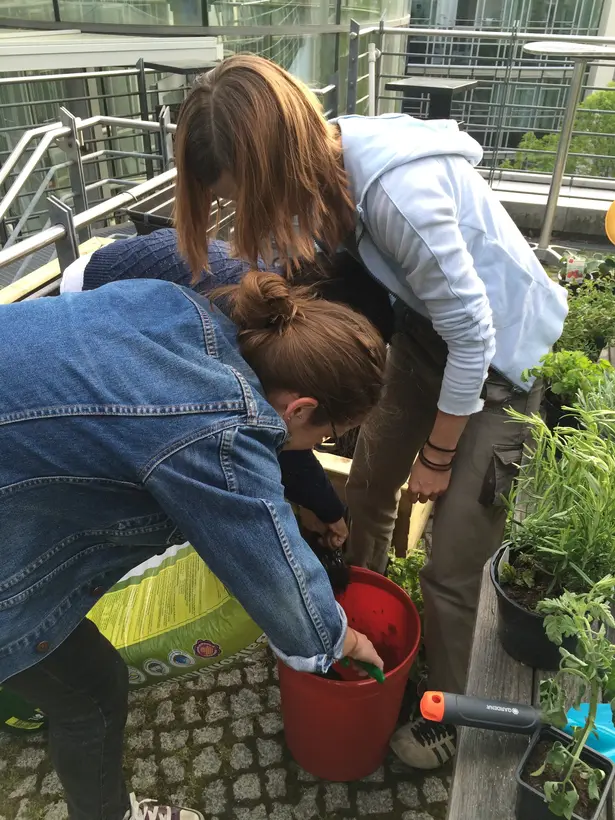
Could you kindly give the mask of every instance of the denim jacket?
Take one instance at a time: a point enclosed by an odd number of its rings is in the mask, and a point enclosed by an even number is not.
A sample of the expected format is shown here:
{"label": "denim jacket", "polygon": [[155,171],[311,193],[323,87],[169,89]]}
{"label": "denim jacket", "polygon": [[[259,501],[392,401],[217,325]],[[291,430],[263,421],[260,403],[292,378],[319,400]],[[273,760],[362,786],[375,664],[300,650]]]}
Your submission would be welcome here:
{"label": "denim jacket", "polygon": [[204,298],[166,281],[130,281],[107,285],[95,291],[0,306],[0,341],[5,354],[0,360],[0,642],[0,682],[38,662],[57,647],[85,616],[96,600],[132,567],[186,538],[269,637],[277,655],[298,670],[323,671],[341,655],[347,619],[335,601],[325,571],[299,533],[291,508],[284,500],[277,454],[288,435],[283,421],[263,397],[261,384],[238,352],[235,326]]}

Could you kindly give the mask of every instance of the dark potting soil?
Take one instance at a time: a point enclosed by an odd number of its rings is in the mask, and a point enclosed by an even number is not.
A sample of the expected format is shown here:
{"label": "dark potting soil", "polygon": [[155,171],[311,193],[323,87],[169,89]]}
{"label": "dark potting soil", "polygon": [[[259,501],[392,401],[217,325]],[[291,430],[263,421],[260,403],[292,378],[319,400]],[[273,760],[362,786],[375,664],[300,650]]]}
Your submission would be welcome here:
{"label": "dark potting soil", "polygon": [[[537,744],[529,758],[521,774],[521,779],[543,794],[544,782],[561,780],[561,775],[549,764],[540,776],[534,776],[530,773],[537,771],[543,765],[545,758],[552,746],[552,741],[544,740]],[[593,800],[588,796],[587,783],[576,771],[571,778],[580,798],[573,813],[586,820],[591,820],[599,801]]]}
{"label": "dark potting soil", "polygon": [[556,590],[549,591],[550,578],[537,579],[535,585],[531,588],[524,585],[506,584],[501,585],[508,598],[522,607],[534,613],[538,603],[548,597],[556,597],[561,593]]}
{"label": "dark potting soil", "polygon": [[[559,596],[564,591],[558,588],[550,589],[550,585],[552,581],[552,577],[545,574],[536,573],[534,579],[534,586],[530,588],[523,584],[501,584],[502,589],[510,600],[527,610],[534,613],[538,603],[548,597],[554,598]],[[528,567],[517,566],[514,556],[510,563],[513,568],[521,571]]]}

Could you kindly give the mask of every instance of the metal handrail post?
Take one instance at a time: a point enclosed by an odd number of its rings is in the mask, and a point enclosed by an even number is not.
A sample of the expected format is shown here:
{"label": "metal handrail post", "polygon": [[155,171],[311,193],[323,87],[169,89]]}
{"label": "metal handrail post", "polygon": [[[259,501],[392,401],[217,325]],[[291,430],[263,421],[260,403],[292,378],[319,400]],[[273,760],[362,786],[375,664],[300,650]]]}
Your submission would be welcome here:
{"label": "metal handrail post", "polygon": [[356,114],[358,73],[359,43],[360,24],[354,20],[350,20],[349,45],[348,68],[347,93],[347,114]]}
{"label": "metal handrail post", "polygon": [[553,228],[561,186],[571,141],[577,109],[582,93],[583,80],[588,61],[587,59],[577,58],[575,62],[559,139],[555,163],[539,240],[536,253],[539,258],[546,258]]}
{"label": "metal handrail post", "polygon": [[62,272],[73,262],[79,258],[79,243],[74,222],[73,212],[71,208],[57,197],[52,195],[48,199],[48,204],[51,220],[60,225],[63,229],[63,235],[58,238],[55,243],[58,261]]}
{"label": "metal handrail post", "polygon": [[[149,111],[147,95],[147,90],[144,61],[142,57],[137,61],[138,77],[138,87],[141,119],[145,121],[149,121]],[[150,136],[148,132],[144,130],[143,137],[144,153],[149,154],[153,153]],[[146,160],[145,165],[147,178],[150,179],[154,176],[153,160]]]}
{"label": "metal handrail post", "polygon": [[168,127],[171,123],[171,112],[169,106],[165,105],[161,110],[159,118],[160,134],[160,152],[162,156],[163,170],[168,170],[174,166],[174,160],[173,139]]}
{"label": "metal handrail post", "polygon": [[380,52],[373,41],[368,44],[368,112],[369,116],[376,116],[377,110],[377,79],[376,74],[377,64],[380,57]]}
{"label": "metal handrail post", "polygon": [[[77,123],[77,119],[66,107],[60,107],[60,117],[63,125],[71,131],[59,141],[59,147],[63,150],[71,164],[69,170],[69,177],[72,193],[73,209],[77,212],[87,211],[88,205],[87,195]],[[85,226],[79,233],[79,242],[85,242],[90,238],[91,234],[89,226]]]}

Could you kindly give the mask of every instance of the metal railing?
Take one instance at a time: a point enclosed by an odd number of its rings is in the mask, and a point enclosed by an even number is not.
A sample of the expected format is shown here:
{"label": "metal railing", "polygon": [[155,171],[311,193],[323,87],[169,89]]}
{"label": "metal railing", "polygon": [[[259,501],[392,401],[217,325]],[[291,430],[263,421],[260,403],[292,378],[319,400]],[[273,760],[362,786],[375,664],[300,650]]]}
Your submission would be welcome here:
{"label": "metal railing", "polygon": [[[615,115],[612,108],[593,108],[587,99],[593,92],[615,92],[604,80],[591,82],[597,72],[586,69],[601,62],[585,60],[581,67],[572,56],[550,57],[525,53],[524,46],[532,41],[615,46],[615,37],[584,35],[544,34],[467,29],[401,28],[381,25],[354,29],[349,63],[348,88],[349,111],[373,115],[395,110],[423,117],[429,116],[429,102],[421,92],[408,90],[401,94],[387,87],[391,82],[414,75],[436,78],[464,78],[478,80],[477,86],[452,101],[452,114],[484,147],[482,167],[487,169],[490,184],[499,168],[525,172],[552,172],[551,189],[541,233],[538,254],[547,258],[560,187],[565,174],[610,181],[615,199]],[[614,69],[612,62],[606,76],[612,81]],[[564,126],[566,132],[558,150],[558,140]],[[573,78],[575,90],[569,93]]]}
{"label": "metal railing", "polygon": [[[539,170],[523,170],[524,157],[555,156],[555,149],[527,148],[519,145],[519,136],[532,130],[532,124],[541,124],[541,133],[558,133],[574,66],[570,61],[523,54],[523,44],[537,38],[534,33],[371,26],[363,28],[353,22],[350,27],[346,93],[348,112],[376,113],[401,107],[418,115],[428,115],[428,101],[411,97],[399,98],[385,89],[388,81],[413,74],[478,78],[481,84],[453,103],[453,117],[464,121],[469,132],[485,145],[485,159],[481,170],[491,183],[509,172],[535,180]],[[162,111],[158,121],[99,115],[80,120],[64,110],[63,120],[25,132],[0,172],[0,183],[10,183],[0,203],[0,218],[18,203],[26,182],[36,170],[44,176],[20,215],[13,236],[0,253],[0,269],[41,249],[55,243],[62,269],[76,255],[79,237],[86,236],[90,227],[173,181],[171,135],[175,127],[169,122],[168,111]],[[114,156],[128,156],[156,164],[161,174],[145,182],[108,175],[86,182],[82,169]],[[70,171],[70,190],[64,197],[51,197],[50,210],[55,224],[26,239],[15,241],[47,191],[47,185],[57,171]],[[117,128],[130,129],[131,136],[156,134],[158,151],[122,151],[112,146],[112,140],[126,139],[128,135],[111,133]],[[545,35],[543,39],[561,42],[615,44],[615,37],[593,37],[589,35]],[[329,115],[336,113],[339,86],[332,82],[317,91]],[[578,176],[584,184],[615,189],[614,176],[582,173]],[[89,195],[108,186],[124,186],[129,188],[107,200],[93,204]],[[129,69],[109,72],[78,72],[78,76],[90,80],[93,74],[143,77],[146,72]],[[50,146],[59,144],[64,150],[63,162],[40,165]],[[108,131],[101,137],[93,133],[87,141],[95,150],[79,151],[79,136],[103,127]],[[615,162],[611,153],[583,152],[584,163],[594,161]],[[157,106],[157,90],[146,89],[146,116]],[[614,139],[615,126],[609,134],[587,129],[575,136]],[[595,90],[610,90],[608,86],[587,82],[582,85],[585,94]],[[20,78],[0,78],[0,85],[15,82],[36,82],[36,77]],[[608,116],[608,112],[585,109],[589,115]],[[560,162],[559,174],[571,170]],[[549,91],[549,101],[536,95]],[[575,160],[574,139],[569,159]],[[64,200],[72,198],[72,209]]]}
{"label": "metal railing", "polygon": [[[171,90],[147,87],[146,78],[161,78],[161,72],[141,65],[133,69],[43,75],[39,77],[0,77],[0,94],[3,86],[23,83],[27,85],[39,79],[43,82],[65,79],[91,82],[103,78],[134,78],[136,82],[133,91],[126,95],[132,97],[131,109],[139,114],[135,117],[119,117],[102,114],[79,119],[62,106],[62,121],[23,131],[17,143],[0,168],[0,192],[5,185],[5,195],[0,197],[0,224],[7,219],[5,247],[10,247],[21,237],[27,235],[34,219],[40,224],[48,221],[48,209],[40,207],[50,186],[62,200],[73,199],[74,210],[78,212],[93,203],[92,197],[96,192],[104,196],[106,188],[136,185],[145,176],[150,179],[157,173],[168,169],[172,160],[171,134],[175,131],[168,107],[161,106],[160,97],[170,92],[179,103],[191,85],[188,77],[179,78]],[[337,85],[331,83],[324,87],[312,89],[320,98],[328,116],[335,116],[337,109]],[[129,159],[140,163],[139,178],[127,177],[113,163],[118,160]],[[46,161],[50,149],[63,148],[65,155],[60,162]],[[58,184],[58,175],[69,173],[66,185]],[[124,140],[131,140],[130,150],[121,150]],[[13,103],[0,103],[0,110],[13,107]],[[47,99],[36,101],[41,104],[60,101]],[[150,137],[153,132],[156,136],[156,145],[152,144]],[[140,151],[134,148],[135,140],[140,140]],[[72,147],[69,140],[74,128]],[[159,113],[157,121],[151,118]],[[88,169],[85,178],[82,169]]]}

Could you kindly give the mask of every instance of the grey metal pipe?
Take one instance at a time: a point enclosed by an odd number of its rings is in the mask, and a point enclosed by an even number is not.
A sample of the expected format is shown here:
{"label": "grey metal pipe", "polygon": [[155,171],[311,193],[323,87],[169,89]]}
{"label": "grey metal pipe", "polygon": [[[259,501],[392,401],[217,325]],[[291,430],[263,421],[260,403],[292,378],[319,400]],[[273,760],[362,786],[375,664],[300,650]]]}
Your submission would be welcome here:
{"label": "grey metal pipe", "polygon": [[27,256],[47,246],[64,237],[65,231],[62,226],[56,225],[27,238],[7,249],[0,250],[0,268],[1,268]]}
{"label": "grey metal pipe", "polygon": [[[8,77],[0,78],[0,86],[26,84],[48,81],[59,81],[75,79],[91,79],[99,77],[116,77],[133,76],[137,74],[137,69],[128,69],[106,70],[87,72],[68,72],[63,74],[43,75],[36,75],[21,77]],[[151,73],[157,73],[152,69],[145,69],[146,74]]]}
{"label": "grey metal pipe", "polygon": [[[512,39],[512,32],[487,30],[432,28],[410,27],[368,26],[358,32],[358,37],[374,33],[395,34],[423,36],[450,37],[454,39]],[[517,42],[536,41],[537,37],[542,41],[581,43],[590,43],[596,45],[615,45],[615,37],[610,36],[539,34],[533,33],[519,33],[516,38]],[[353,39],[353,33],[349,36]]]}
{"label": "grey metal pipe", "polygon": [[[78,229],[104,218],[119,209],[135,202],[143,196],[158,189],[166,184],[173,182],[176,176],[176,169],[171,169],[135,187],[129,191],[123,192],[79,214],[75,214],[74,220],[75,228]],[[2,265],[2,254],[0,250],[0,268]]]}
{"label": "grey metal pipe", "polygon": [[66,127],[60,127],[45,134],[16,178],[5,196],[0,203],[0,220],[4,217],[15,200],[18,194],[38,162],[47,150],[49,146],[57,137],[70,133],[70,129]]}
{"label": "grey metal pipe", "polygon": [[563,177],[571,141],[575,118],[582,91],[584,76],[588,61],[587,59],[576,59],[568,95],[566,109],[562,123],[553,173],[538,245],[538,251],[545,251],[549,246]]}
{"label": "grey metal pipe", "polygon": [[5,243],[4,248],[11,247],[16,241],[23,227],[26,223],[40,199],[45,192],[48,184],[55,174],[56,171],[70,166],[72,162],[68,161],[53,166],[49,168],[43,180],[32,197],[18,222]]}

